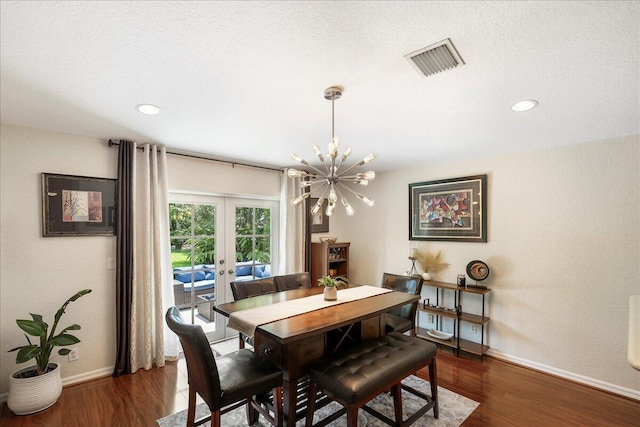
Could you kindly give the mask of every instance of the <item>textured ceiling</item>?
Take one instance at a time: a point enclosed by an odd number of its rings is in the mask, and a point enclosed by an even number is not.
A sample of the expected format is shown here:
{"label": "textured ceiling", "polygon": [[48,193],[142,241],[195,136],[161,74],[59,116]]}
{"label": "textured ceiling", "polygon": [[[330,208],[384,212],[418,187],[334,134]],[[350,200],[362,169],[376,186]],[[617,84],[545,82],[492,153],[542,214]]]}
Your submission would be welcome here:
{"label": "textured ceiling", "polygon": [[[292,165],[291,152],[312,159],[312,143],[325,147],[331,136],[331,103],[322,97],[327,86],[344,85],[344,96],[335,103],[335,132],[344,147],[351,144],[354,158],[375,152],[378,157],[371,168],[380,171],[411,165],[493,155],[640,133],[639,45],[640,35],[640,2],[212,2],[1,2],[1,122],[107,139],[112,138],[161,143],[170,148],[277,166]],[[450,37],[466,65],[426,78],[420,77],[403,56]],[[539,100],[539,108],[526,113],[514,113],[509,106],[527,97]],[[133,108],[138,103],[154,103],[163,109],[158,116],[144,116]]]}

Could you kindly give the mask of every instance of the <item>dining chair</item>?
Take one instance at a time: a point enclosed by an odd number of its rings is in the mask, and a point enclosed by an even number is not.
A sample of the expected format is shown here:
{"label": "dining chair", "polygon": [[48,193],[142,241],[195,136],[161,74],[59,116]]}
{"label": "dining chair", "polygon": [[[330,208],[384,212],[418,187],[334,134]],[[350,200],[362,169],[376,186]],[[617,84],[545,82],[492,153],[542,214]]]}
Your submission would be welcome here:
{"label": "dining chair", "polygon": [[301,272],[303,273],[298,273],[276,276],[274,278],[277,290],[280,292],[283,291],[291,290],[303,288],[311,288],[311,283],[310,276],[309,272]]}
{"label": "dining chair", "polygon": [[[211,427],[221,427],[220,418],[222,414],[246,404],[248,425],[253,425],[259,417],[256,411],[263,415],[273,426],[281,426],[283,420],[281,388],[283,379],[283,372],[270,362],[262,358],[250,350],[242,349],[216,359],[204,332],[200,325],[193,325],[185,323],[178,308],[174,306],[168,309],[165,317],[168,327],[179,336],[187,364],[189,391],[187,418],[187,427],[197,426],[211,420]],[[200,395],[211,411],[211,414],[196,421],[195,417],[196,403],[196,394]],[[266,400],[268,393],[272,392],[271,401]],[[261,402],[256,396],[261,395]]]}
{"label": "dining chair", "polygon": [[[405,305],[390,311],[385,314],[386,332],[398,332],[403,333],[409,331],[411,336],[415,336],[415,318],[418,301]],[[420,295],[423,283],[423,279],[418,277],[399,275],[388,273],[383,273],[382,286],[384,288],[415,295]]]}
{"label": "dining chair", "polygon": [[[234,300],[235,301],[241,300],[246,298],[258,296],[266,294],[276,293],[277,291],[273,277],[272,277],[244,281],[235,281],[230,284]],[[245,342],[252,346],[253,346],[253,337],[249,337],[241,332],[239,332],[239,348],[241,349],[245,348]]]}

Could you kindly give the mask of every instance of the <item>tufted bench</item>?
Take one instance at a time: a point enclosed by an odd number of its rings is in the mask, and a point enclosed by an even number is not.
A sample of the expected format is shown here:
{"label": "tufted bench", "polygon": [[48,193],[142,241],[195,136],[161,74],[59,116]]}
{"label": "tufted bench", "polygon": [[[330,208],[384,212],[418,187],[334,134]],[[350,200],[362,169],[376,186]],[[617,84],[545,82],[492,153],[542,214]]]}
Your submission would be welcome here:
{"label": "tufted bench", "polygon": [[[357,346],[332,356],[311,367],[309,371],[310,384],[309,388],[306,427],[311,427],[318,389],[343,406],[342,410],[319,422],[315,426],[323,426],[347,412],[347,426],[356,427],[358,410],[362,407],[366,411],[392,426],[400,427],[411,424],[428,411],[433,408],[435,418],[439,417],[438,410],[436,369],[436,345],[417,338],[393,332],[384,336],[364,341]],[[365,405],[369,400],[390,389],[394,400],[396,422]],[[401,384],[401,380],[428,365],[431,390],[431,396]],[[408,419],[403,420],[402,409],[401,388],[425,400],[426,404]]]}

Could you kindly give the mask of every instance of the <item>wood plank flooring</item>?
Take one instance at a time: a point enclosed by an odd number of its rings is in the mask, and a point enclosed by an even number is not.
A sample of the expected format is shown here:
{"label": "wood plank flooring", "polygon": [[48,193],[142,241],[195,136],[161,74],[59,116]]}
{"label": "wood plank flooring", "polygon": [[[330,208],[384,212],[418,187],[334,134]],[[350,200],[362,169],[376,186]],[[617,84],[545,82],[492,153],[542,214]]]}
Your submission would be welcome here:
{"label": "wood plank flooring", "polygon": [[[640,427],[640,402],[611,394],[488,357],[481,361],[462,357],[458,358],[446,352],[438,352],[437,368],[439,385],[479,402],[481,404],[464,423],[464,427],[491,426],[537,426],[595,426]],[[14,416],[3,403],[0,414],[0,425],[4,427],[30,427],[145,426],[154,427],[156,419],[187,408],[187,381],[184,360],[167,364],[163,369],[154,369],[116,378],[108,377],[66,387],[57,403],[50,409],[31,416]],[[419,376],[428,378],[427,372],[420,371]]]}

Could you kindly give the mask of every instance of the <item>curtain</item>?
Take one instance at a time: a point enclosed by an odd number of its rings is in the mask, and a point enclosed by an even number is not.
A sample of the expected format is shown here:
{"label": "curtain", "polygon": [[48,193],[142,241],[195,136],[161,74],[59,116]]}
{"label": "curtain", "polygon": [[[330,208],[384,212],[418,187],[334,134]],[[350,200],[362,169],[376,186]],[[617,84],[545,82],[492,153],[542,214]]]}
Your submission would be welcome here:
{"label": "curtain", "polygon": [[167,328],[164,321],[164,314],[172,300],[170,267],[171,263],[168,210],[168,180],[165,148],[147,144],[140,145],[121,141],[120,151],[128,151],[130,160],[119,165],[118,182],[129,183],[128,190],[123,189],[123,209],[119,210],[125,223],[118,225],[118,229],[129,230],[129,234],[118,238],[118,253],[126,254],[131,266],[122,276],[118,275],[117,303],[118,347],[115,375],[134,372],[141,368],[150,369],[154,364],[161,368],[165,363],[165,355],[175,356],[177,352],[176,338]]}
{"label": "curtain", "polygon": [[286,168],[281,179],[280,208],[280,227],[279,274],[286,274],[302,272],[307,269],[305,260],[306,256],[307,226],[306,202],[301,206],[293,207],[290,202],[292,198],[298,195],[297,192],[300,187],[300,178],[288,178]]}
{"label": "curtain", "polygon": [[116,324],[116,359],[113,376],[131,372],[131,367],[129,354],[130,342],[129,326],[131,322],[131,314],[133,263],[133,241],[131,199],[131,172],[132,164],[135,153],[135,144],[128,141],[120,141],[118,156],[116,224]]}

